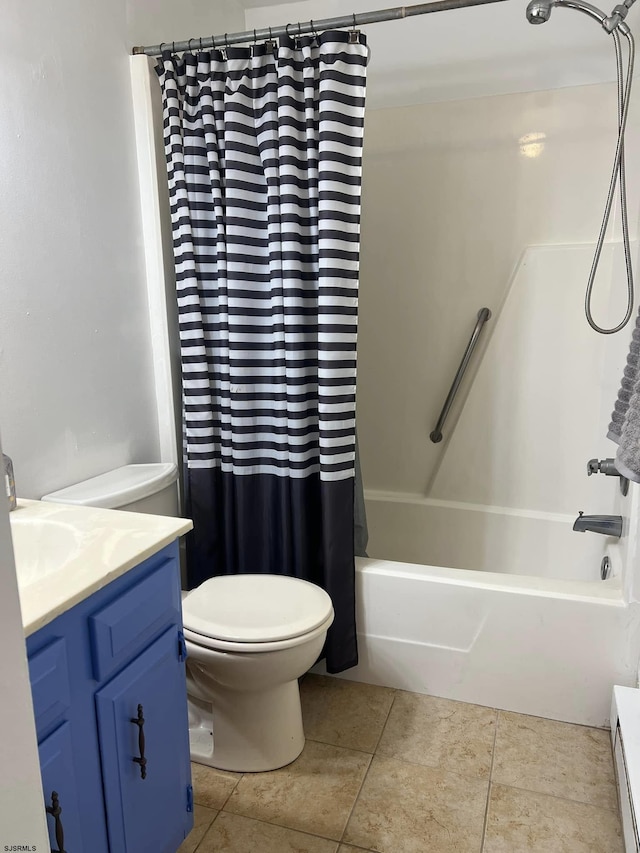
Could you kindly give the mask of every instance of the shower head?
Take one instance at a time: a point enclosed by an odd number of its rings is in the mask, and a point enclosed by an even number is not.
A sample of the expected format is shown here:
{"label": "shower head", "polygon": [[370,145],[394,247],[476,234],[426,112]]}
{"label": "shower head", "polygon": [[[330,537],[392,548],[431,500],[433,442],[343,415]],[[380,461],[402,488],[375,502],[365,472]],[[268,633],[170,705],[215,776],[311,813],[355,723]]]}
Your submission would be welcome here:
{"label": "shower head", "polygon": [[542,24],[549,20],[551,14],[552,4],[551,0],[531,0],[526,10],[527,21],[532,24]]}
{"label": "shower head", "polygon": [[[553,6],[559,6],[569,8],[582,12],[600,23],[606,31],[610,33],[617,28],[626,36],[629,30],[621,14],[608,16],[598,8],[583,0],[531,0],[528,5],[526,11],[527,20],[533,24],[542,24],[549,20]],[[624,6],[616,7],[616,10],[626,8],[632,4],[635,0],[628,0]]]}

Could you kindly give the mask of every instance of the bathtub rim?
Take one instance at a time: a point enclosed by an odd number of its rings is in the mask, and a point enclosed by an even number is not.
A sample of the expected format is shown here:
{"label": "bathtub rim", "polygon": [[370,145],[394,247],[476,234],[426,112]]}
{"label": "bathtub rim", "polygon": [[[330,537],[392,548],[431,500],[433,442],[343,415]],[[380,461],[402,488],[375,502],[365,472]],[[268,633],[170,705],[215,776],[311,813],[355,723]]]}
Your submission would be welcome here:
{"label": "bathtub rim", "polygon": [[510,517],[548,521],[565,524],[572,524],[575,519],[575,514],[570,514],[517,507],[509,507],[428,497],[418,493],[398,492],[374,489],[364,489],[364,495],[365,501],[398,503],[465,511],[477,513],[485,513]]}
{"label": "bathtub rim", "polygon": [[627,603],[624,598],[622,585],[618,576],[604,581],[582,581],[536,577],[531,575],[506,575],[501,573],[408,563],[369,557],[355,557],[356,574],[386,576],[407,579],[421,579],[427,582],[474,588],[493,589],[497,592],[589,602],[614,607],[626,607]]}

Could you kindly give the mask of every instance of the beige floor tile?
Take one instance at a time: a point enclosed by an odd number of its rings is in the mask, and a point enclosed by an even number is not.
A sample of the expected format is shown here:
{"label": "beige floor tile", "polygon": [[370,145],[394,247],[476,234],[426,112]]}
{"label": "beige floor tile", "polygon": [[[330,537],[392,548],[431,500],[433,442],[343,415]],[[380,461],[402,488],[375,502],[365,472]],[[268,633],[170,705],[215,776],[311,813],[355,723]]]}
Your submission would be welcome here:
{"label": "beige floor tile", "polygon": [[497,713],[495,710],[475,705],[407,692],[398,692],[376,753],[481,779],[489,779]]}
{"label": "beige floor tile", "polygon": [[340,839],[372,757],[360,751],[354,751],[308,740],[301,756],[287,767],[267,773],[245,774],[224,807],[227,811],[336,840]]}
{"label": "beige floor tile", "polygon": [[370,769],[344,835],[344,842],[384,853],[462,853],[478,853],[481,844],[488,783],[432,768],[375,755]]}
{"label": "beige floor tile", "polygon": [[336,842],[222,811],[209,830],[196,853],[336,853],[337,847]]}
{"label": "beige floor tile", "polygon": [[198,846],[217,814],[217,811],[196,804],[194,811],[194,826],[191,832],[178,849],[177,853],[193,853]]}
{"label": "beige floor tile", "polygon": [[334,678],[309,674],[304,680],[301,687],[301,696],[305,734],[308,739],[372,753],[375,749],[393,701],[394,689]]}
{"label": "beige floor tile", "polygon": [[351,845],[342,844],[338,849],[338,853],[371,853],[371,851],[366,851],[365,848],[355,847]]}
{"label": "beige floor tile", "polygon": [[505,712],[499,712],[492,778],[493,782],[614,809],[618,809],[609,732],[603,730]]}
{"label": "beige floor tile", "polygon": [[493,784],[491,792],[487,825],[483,852],[488,853],[570,853],[623,853],[623,845],[618,815],[612,811],[586,804]]}
{"label": "beige floor tile", "polygon": [[242,774],[218,770],[198,763],[192,763],[191,768],[195,803],[214,809],[221,809],[241,778]]}

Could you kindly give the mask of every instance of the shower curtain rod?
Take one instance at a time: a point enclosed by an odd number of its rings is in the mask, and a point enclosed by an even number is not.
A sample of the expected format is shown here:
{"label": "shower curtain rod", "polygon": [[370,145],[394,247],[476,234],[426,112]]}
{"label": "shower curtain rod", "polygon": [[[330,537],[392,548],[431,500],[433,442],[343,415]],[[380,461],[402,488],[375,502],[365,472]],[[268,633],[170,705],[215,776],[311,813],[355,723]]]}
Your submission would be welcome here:
{"label": "shower curtain rod", "polygon": [[227,47],[231,45],[277,38],[284,36],[295,37],[326,30],[357,27],[369,24],[403,19],[408,17],[505,1],[503,0],[436,0],[434,2],[398,7],[375,11],[301,23],[292,23],[276,27],[268,27],[244,32],[230,33],[202,38],[194,38],[179,42],[164,42],[158,45],[133,47],[132,53],[153,56],[159,56],[170,47],[172,53],[188,51],[195,47],[202,49]]}

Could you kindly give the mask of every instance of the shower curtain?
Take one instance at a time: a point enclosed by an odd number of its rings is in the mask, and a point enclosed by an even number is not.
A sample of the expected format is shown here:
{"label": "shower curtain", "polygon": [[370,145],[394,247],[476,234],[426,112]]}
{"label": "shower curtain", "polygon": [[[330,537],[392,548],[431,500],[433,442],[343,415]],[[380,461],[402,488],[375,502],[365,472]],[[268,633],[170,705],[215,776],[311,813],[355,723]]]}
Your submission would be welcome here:
{"label": "shower curtain", "polygon": [[283,39],[279,43],[175,56],[166,52],[156,66],[162,89],[181,345],[187,510],[195,525],[187,544],[188,577],[191,588],[214,575],[229,573],[276,573],[307,579],[323,587],[333,599],[335,619],[324,647],[328,672],[338,672],[357,664],[354,594],[354,496],[355,400],[361,173],[367,53],[364,35],[327,32],[313,38]]}

